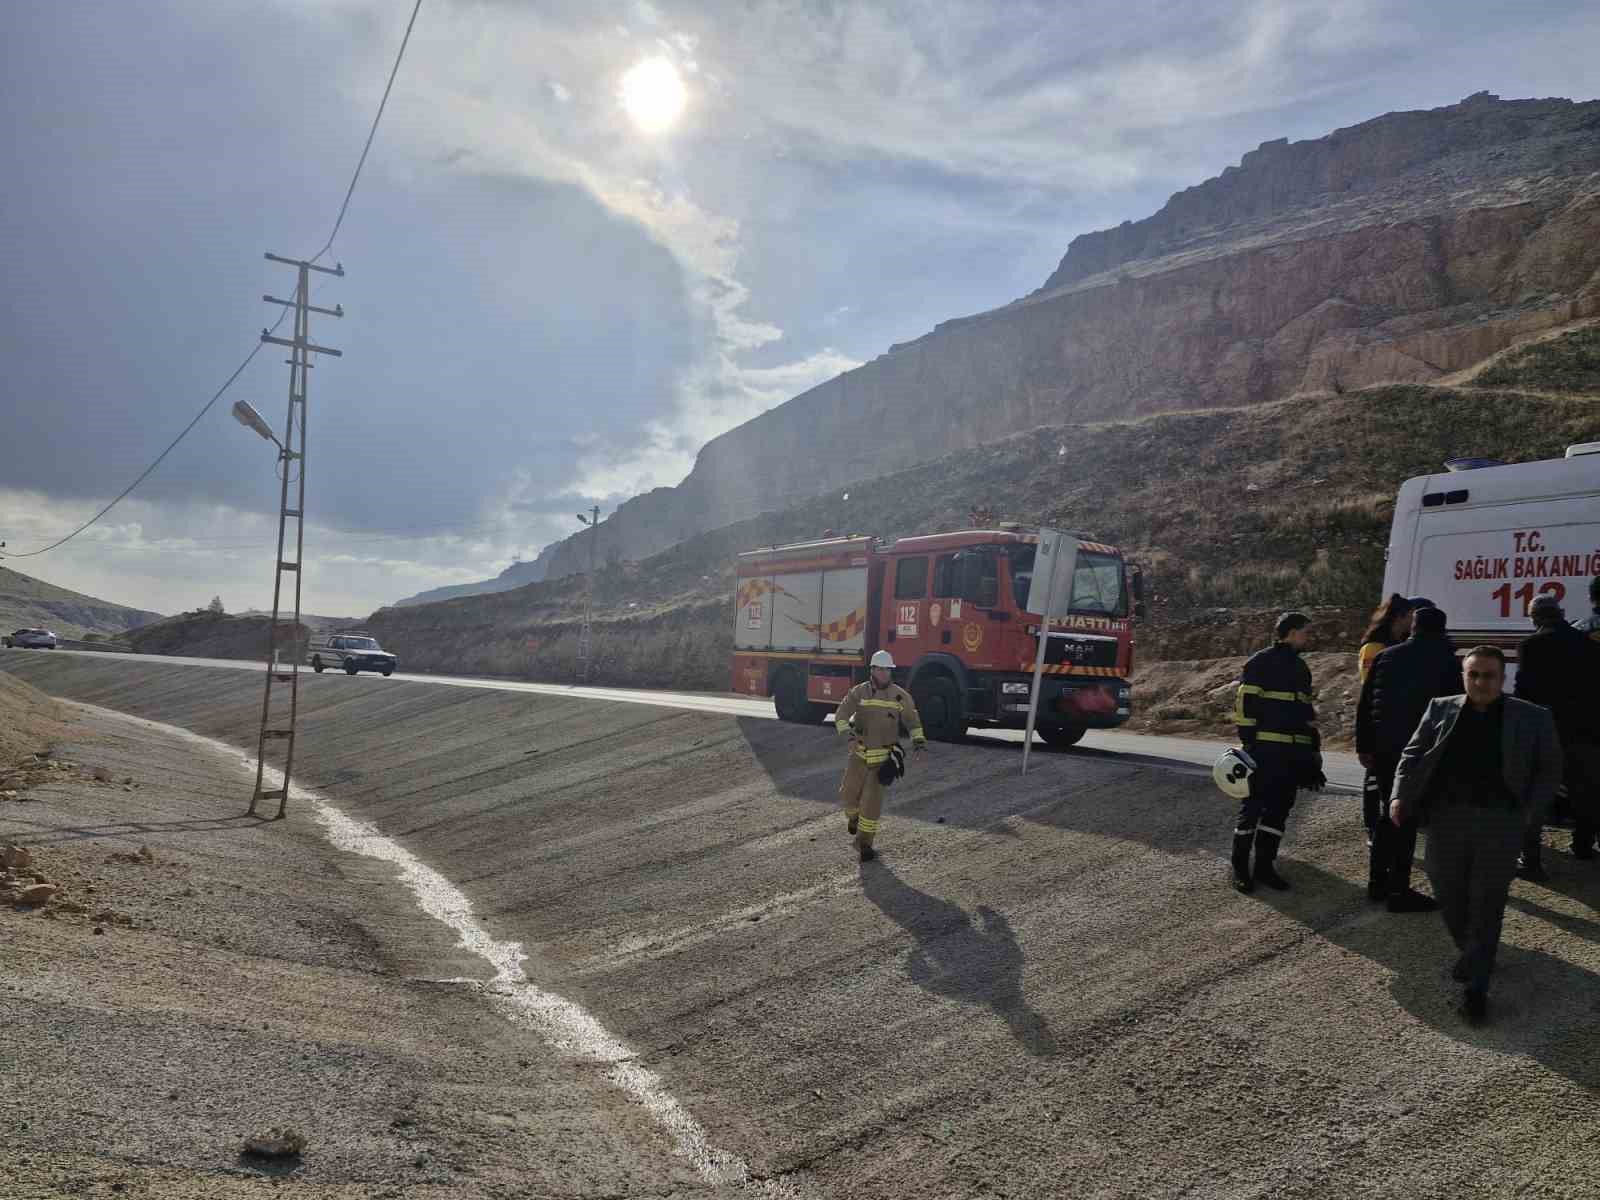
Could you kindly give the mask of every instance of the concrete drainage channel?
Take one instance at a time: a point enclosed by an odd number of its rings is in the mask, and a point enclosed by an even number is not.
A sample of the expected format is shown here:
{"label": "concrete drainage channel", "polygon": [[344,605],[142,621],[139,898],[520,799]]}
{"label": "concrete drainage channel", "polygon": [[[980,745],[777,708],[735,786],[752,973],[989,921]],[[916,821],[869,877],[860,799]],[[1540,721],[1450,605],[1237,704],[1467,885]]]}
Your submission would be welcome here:
{"label": "concrete drainage channel", "polygon": [[[634,1062],[637,1055],[584,1008],[529,981],[522,966],[527,957],[518,941],[497,941],[475,918],[470,900],[450,880],[368,824],[350,817],[319,794],[296,785],[291,788],[291,799],[311,806],[311,812],[334,848],[393,864],[400,882],[413,894],[419,909],[456,932],[461,947],[482,958],[495,972],[493,979],[479,987],[508,1020],[536,1033],[551,1049],[575,1062],[608,1066],[604,1079],[634,1102],[640,1104],[672,1140],[675,1153],[689,1161],[708,1185],[733,1187],[776,1200],[808,1200],[814,1193],[794,1179],[754,1180],[744,1159],[711,1143],[705,1129],[668,1091],[658,1075]],[[242,754],[236,747],[172,726],[85,704],[106,715],[165,731],[230,756]],[[240,763],[253,777],[256,761],[245,755]],[[281,786],[281,772],[267,768],[274,786]]]}

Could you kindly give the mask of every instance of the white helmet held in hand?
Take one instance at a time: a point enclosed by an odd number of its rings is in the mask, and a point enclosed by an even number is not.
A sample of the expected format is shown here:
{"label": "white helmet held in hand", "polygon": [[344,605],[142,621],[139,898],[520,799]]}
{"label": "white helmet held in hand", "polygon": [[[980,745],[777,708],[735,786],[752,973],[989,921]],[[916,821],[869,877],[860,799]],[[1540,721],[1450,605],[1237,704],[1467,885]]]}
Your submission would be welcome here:
{"label": "white helmet held in hand", "polygon": [[1243,750],[1231,748],[1219,755],[1213,766],[1213,779],[1220,790],[1230,798],[1243,799],[1249,795],[1249,777],[1257,770],[1257,765],[1251,756]]}
{"label": "white helmet held in hand", "polygon": [[887,650],[879,650],[872,655],[869,663],[872,668],[894,669],[895,665],[892,655]]}

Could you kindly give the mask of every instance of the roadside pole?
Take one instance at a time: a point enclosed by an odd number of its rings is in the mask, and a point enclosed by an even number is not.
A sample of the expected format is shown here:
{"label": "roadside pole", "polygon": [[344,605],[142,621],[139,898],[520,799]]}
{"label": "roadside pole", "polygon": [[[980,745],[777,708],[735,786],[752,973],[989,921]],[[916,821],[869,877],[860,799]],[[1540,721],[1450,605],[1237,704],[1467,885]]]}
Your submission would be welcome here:
{"label": "roadside pole", "polygon": [[577,518],[591,531],[589,571],[586,582],[585,609],[578,650],[580,682],[587,685],[592,654],[592,606],[600,508],[595,504],[591,515],[577,514]]}
{"label": "roadside pole", "polygon": [[[342,306],[331,309],[311,305],[309,277],[313,271],[343,278],[342,263],[333,268],[267,253],[267,260],[297,268],[296,294],[292,301],[266,295],[264,301],[295,310],[293,338],[280,338],[263,329],[261,342],[287,347],[291,350],[287,424],[280,446],[281,490],[272,618],[269,630],[264,691],[258,746],[256,785],[247,813],[253,815],[260,799],[279,799],[276,820],[285,817],[296,739],[299,667],[302,656],[299,643],[304,558],[303,553],[306,488],[307,399],[311,354],[324,354],[339,358],[341,351],[310,342],[309,313],[314,312],[337,318],[344,316]],[[287,669],[278,662],[282,597],[286,573],[294,578],[294,617],[287,634],[293,650]],[[264,789],[268,742],[284,745],[281,788]],[[287,713],[273,713],[273,684],[289,685]],[[292,549],[287,537],[289,520],[295,521]],[[292,504],[290,491],[291,483],[298,487]],[[262,435],[276,440],[269,430]]]}
{"label": "roadside pole", "polygon": [[[1039,542],[1036,550],[1030,599],[1034,595],[1044,575],[1045,595],[1030,693],[1022,763],[1022,775],[1026,773],[1036,721],[1046,650],[1051,633],[1051,623],[1058,591],[1065,591],[1065,603],[1070,606],[1072,580],[1077,558],[1077,537],[1058,530],[1042,527],[1039,531]],[[1058,588],[1058,578],[1065,578],[1065,588]]]}

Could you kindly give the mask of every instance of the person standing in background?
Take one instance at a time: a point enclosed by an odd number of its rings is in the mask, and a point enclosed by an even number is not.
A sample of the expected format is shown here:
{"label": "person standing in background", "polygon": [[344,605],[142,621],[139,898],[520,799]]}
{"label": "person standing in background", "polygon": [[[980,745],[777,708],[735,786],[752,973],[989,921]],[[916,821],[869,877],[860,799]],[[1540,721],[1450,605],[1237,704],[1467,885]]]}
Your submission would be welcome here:
{"label": "person standing in background", "polygon": [[[1365,685],[1373,662],[1382,651],[1406,640],[1411,630],[1414,610],[1412,602],[1395,592],[1373,614],[1358,651],[1358,680]],[[1376,772],[1369,768],[1364,778],[1362,816],[1369,850],[1373,845],[1376,828],[1388,800],[1387,790],[1381,787]]]}
{"label": "person standing in background", "polygon": [[[1561,604],[1550,594],[1537,597],[1528,609],[1537,631],[1518,646],[1518,670],[1514,695],[1550,710],[1562,745],[1567,802],[1574,824],[1571,848],[1574,858],[1591,861],[1595,856],[1596,826],[1600,787],[1600,644],[1566,622]],[[1548,878],[1542,863],[1541,825],[1529,829],[1517,873],[1536,883]]]}
{"label": "person standing in background", "polygon": [[1359,760],[1378,780],[1382,803],[1370,853],[1368,898],[1385,901],[1391,913],[1435,911],[1438,902],[1410,887],[1410,878],[1417,837],[1416,817],[1399,824],[1386,819],[1396,770],[1403,751],[1433,699],[1463,692],[1461,668],[1446,634],[1446,615],[1435,607],[1416,609],[1409,641],[1379,653],[1361,691],[1356,719],[1356,741]]}

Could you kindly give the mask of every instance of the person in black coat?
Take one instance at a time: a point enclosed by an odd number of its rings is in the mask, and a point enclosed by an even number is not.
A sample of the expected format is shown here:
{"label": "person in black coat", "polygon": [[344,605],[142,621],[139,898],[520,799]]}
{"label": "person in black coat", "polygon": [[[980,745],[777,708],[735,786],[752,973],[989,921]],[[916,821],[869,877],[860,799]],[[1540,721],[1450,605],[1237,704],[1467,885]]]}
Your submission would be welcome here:
{"label": "person in black coat", "polygon": [[[1577,859],[1594,859],[1600,787],[1600,644],[1566,622],[1562,606],[1553,596],[1543,595],[1535,599],[1529,609],[1537,631],[1519,644],[1515,696],[1551,710],[1564,753],[1564,783],[1574,823],[1572,853]],[[1547,877],[1541,861],[1540,822],[1530,827],[1517,870],[1526,879],[1540,881]]]}
{"label": "person in black coat", "polygon": [[1368,896],[1386,902],[1390,912],[1434,911],[1437,902],[1412,888],[1410,882],[1417,837],[1416,816],[1397,826],[1389,820],[1388,807],[1401,754],[1433,699],[1463,693],[1461,668],[1446,632],[1446,615],[1435,607],[1416,610],[1409,640],[1379,653],[1363,685],[1357,710],[1356,737],[1358,758],[1376,777],[1382,810],[1370,850]]}
{"label": "person in black coat", "polygon": [[1281,891],[1291,886],[1276,870],[1275,861],[1298,788],[1320,791],[1325,786],[1310,671],[1300,654],[1308,644],[1310,619],[1301,612],[1286,612],[1275,625],[1276,644],[1253,655],[1245,665],[1236,695],[1235,721],[1241,745],[1257,764],[1235,826],[1231,858],[1234,888],[1242,892],[1252,892],[1258,882]]}

